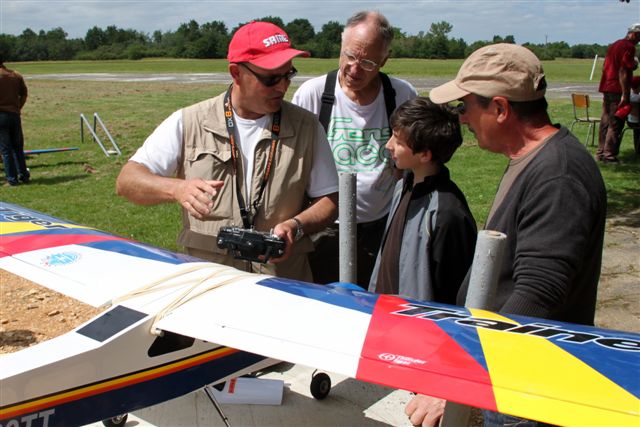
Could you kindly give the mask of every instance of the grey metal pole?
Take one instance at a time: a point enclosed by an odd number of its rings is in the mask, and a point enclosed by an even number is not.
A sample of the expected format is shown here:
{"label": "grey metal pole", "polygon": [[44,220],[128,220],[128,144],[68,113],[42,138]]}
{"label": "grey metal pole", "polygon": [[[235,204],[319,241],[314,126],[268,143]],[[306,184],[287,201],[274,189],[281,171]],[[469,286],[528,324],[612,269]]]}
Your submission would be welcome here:
{"label": "grey metal pole", "polygon": [[493,306],[494,297],[497,285],[499,271],[502,263],[502,259],[507,236],[503,233],[490,230],[481,230],[478,234],[474,257],[471,269],[469,286],[466,298],[465,305],[467,307],[491,310]]}
{"label": "grey metal pole", "polygon": [[105,133],[109,139],[115,151],[111,154],[115,154],[120,155],[122,154],[120,149],[118,145],[99,116],[97,112],[94,112],[94,132],[96,128],[96,121],[98,122]]}
{"label": "grey metal pole", "polygon": [[[492,310],[493,303],[498,281],[498,276],[502,262],[506,237],[505,233],[489,230],[482,230],[478,233],[474,257],[471,268],[469,285],[465,302],[465,307]],[[470,414],[470,407],[447,400],[444,413],[440,422],[440,427],[455,427],[468,425]]]}
{"label": "grey metal pole", "polygon": [[339,173],[339,278],[340,282],[356,283],[357,277],[356,240],[357,235],[356,220],[356,173]]}
{"label": "grey metal pole", "polygon": [[[80,116],[81,122],[83,122],[84,123],[91,134],[94,140],[100,147],[105,155],[108,157],[110,156],[109,152],[106,149],[100,140],[100,139],[96,133],[93,129],[91,125],[83,114],[81,112]],[[83,135],[82,132],[81,135]]]}

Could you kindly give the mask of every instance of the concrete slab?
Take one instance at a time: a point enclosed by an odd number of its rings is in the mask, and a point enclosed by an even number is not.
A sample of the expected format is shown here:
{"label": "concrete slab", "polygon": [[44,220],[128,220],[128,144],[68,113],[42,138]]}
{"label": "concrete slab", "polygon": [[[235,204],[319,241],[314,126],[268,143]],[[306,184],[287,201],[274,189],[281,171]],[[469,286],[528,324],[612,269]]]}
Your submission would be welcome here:
{"label": "concrete slab", "polygon": [[[320,401],[313,398],[309,389],[313,369],[297,365],[284,372],[270,372],[260,378],[281,379],[285,384],[282,405],[242,405],[228,404],[220,405],[231,427],[271,426],[288,427],[286,426],[309,427],[362,426],[366,427],[385,426],[409,427],[411,425],[404,413],[404,407],[411,397],[409,392],[389,388],[366,383],[329,373],[332,381],[332,389],[327,397]],[[182,397],[129,414],[126,427],[159,427],[226,426],[203,390]],[[103,423],[94,423],[89,427],[100,427]]]}

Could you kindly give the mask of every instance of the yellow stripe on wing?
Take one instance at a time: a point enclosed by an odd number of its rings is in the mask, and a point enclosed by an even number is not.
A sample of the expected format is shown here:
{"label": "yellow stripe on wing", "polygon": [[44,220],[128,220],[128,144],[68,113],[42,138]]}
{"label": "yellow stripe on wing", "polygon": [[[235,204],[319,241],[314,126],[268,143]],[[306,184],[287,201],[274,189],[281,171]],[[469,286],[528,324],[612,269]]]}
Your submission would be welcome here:
{"label": "yellow stripe on wing", "polygon": [[90,227],[75,224],[61,223],[54,223],[48,222],[45,224],[41,224],[30,222],[0,222],[0,235],[7,235],[17,233],[31,232],[52,229],[62,229],[66,228],[85,229],[93,229]]}
{"label": "yellow stripe on wing", "polygon": [[[478,332],[494,389],[498,409],[503,412],[521,416],[534,418],[563,425],[595,426],[628,425],[640,426],[639,410],[640,400],[579,359],[544,338],[524,334],[508,333],[478,327]],[[515,323],[512,319],[481,310],[471,310],[473,315],[482,318]]]}

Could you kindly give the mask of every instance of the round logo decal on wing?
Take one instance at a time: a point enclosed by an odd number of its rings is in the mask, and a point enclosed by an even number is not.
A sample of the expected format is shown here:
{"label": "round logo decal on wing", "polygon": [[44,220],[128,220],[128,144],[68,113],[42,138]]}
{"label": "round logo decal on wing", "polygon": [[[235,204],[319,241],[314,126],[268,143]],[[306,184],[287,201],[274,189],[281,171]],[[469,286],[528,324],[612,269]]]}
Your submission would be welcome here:
{"label": "round logo decal on wing", "polygon": [[378,355],[378,358],[385,361],[392,361],[397,357],[393,354],[387,353],[383,353]]}

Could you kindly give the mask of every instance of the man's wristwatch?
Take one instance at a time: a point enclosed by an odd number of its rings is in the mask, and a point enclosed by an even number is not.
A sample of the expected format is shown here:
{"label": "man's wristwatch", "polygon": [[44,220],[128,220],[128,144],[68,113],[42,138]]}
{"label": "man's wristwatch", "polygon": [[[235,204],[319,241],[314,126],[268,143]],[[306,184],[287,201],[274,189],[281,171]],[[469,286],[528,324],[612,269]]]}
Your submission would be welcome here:
{"label": "man's wristwatch", "polygon": [[294,241],[298,241],[303,237],[304,233],[302,222],[297,218],[293,216],[292,220],[296,222],[296,232],[294,237]]}

